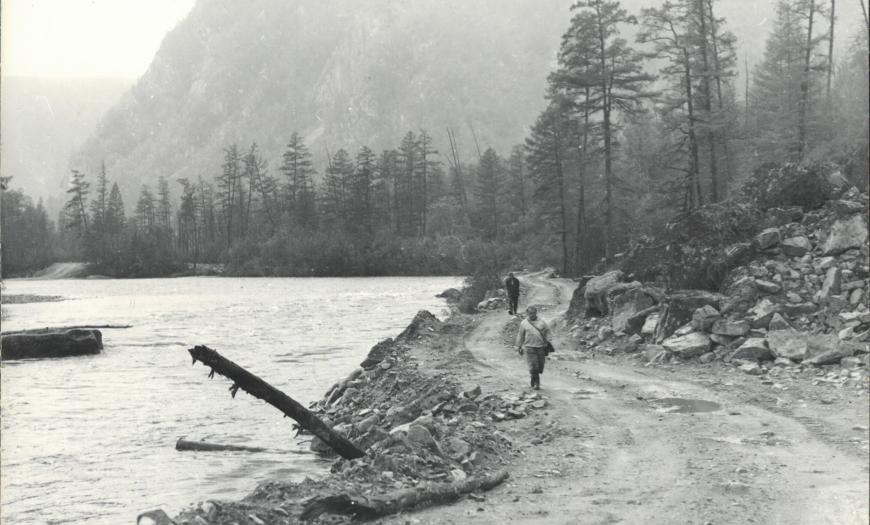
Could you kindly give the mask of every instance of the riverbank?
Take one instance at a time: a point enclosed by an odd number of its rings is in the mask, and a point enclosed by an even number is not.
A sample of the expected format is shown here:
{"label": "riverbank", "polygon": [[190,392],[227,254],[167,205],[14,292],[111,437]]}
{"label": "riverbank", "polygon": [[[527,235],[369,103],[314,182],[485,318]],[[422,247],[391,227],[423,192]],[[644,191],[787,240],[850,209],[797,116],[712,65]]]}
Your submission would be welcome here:
{"label": "riverbank", "polygon": [[[517,320],[498,310],[473,317],[457,316],[440,325],[428,325],[386,352],[388,367],[346,383],[344,392],[333,403],[319,402],[328,416],[331,404],[340,418],[350,414],[350,433],[373,415],[387,434],[406,423],[390,424],[392,406],[407,406],[417,383],[458,400],[470,399],[461,392],[481,392],[467,412],[441,413],[419,422],[442,449],[443,436],[456,437],[479,449],[476,462],[456,462],[467,477],[508,470],[510,477],[491,491],[472,492],[454,504],[398,513],[378,520],[384,524],[536,523],[809,523],[867,524],[868,408],[866,389],[849,392],[831,383],[799,378],[772,391],[768,378],[745,375],[735,367],[648,366],[630,356],[598,354],[577,345],[561,321],[576,283],[534,274],[521,277],[525,289],[519,305],[540,304],[543,317],[555,325],[557,353],[549,360],[540,392],[529,391],[523,363],[510,346]],[[432,483],[426,476],[446,472],[451,460],[436,460],[432,449],[418,449],[407,426],[400,446],[413,455],[395,457],[382,439],[363,462],[336,461],[327,477],[297,485],[269,480],[240,502],[204,502],[178,516],[177,523],[296,523],[309,499],[351,492],[372,500]],[[318,520],[332,523],[350,521],[350,516],[321,514]],[[401,470],[411,456],[423,459],[410,470]],[[421,443],[431,443],[420,429],[413,431]],[[429,410],[446,408],[434,402]],[[529,394],[540,396],[527,404]]]}

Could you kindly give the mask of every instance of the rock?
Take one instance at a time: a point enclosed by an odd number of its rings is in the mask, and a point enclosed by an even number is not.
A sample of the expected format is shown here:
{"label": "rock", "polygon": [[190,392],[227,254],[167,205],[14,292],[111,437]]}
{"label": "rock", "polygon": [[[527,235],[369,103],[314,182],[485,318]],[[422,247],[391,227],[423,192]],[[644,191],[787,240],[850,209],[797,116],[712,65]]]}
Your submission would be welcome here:
{"label": "rock", "polygon": [[779,244],[780,240],[779,228],[774,227],[763,230],[755,236],[754,243],[757,248],[761,250],[767,249]]}
{"label": "rock", "polygon": [[839,346],[820,353],[803,361],[804,364],[819,366],[839,363],[843,358],[852,357],[853,354],[850,348],[845,346]]}
{"label": "rock", "polygon": [[754,362],[742,364],[739,368],[744,373],[751,375],[763,375],[763,370],[758,363]]}
{"label": "rock", "polygon": [[599,342],[605,340],[610,337],[613,333],[613,329],[610,327],[605,325],[600,327],[597,333],[597,337]]}
{"label": "rock", "polygon": [[7,333],[0,336],[0,356],[3,360],[18,359],[70,357],[75,356],[99,354],[103,347],[101,330],[93,329],[53,329],[51,330],[36,330]]}
{"label": "rock", "polygon": [[463,396],[470,399],[475,399],[479,396],[480,396],[482,392],[481,387],[478,385],[473,388],[463,392]]}
{"label": "rock", "polygon": [[773,365],[780,367],[791,367],[797,364],[793,361],[789,359],[781,357],[777,357],[774,361]]}
{"label": "rock", "polygon": [[420,334],[430,334],[439,331],[442,326],[442,322],[437,319],[433,314],[425,310],[419,310],[407,328],[396,337],[396,341],[408,341],[416,339]]}
{"label": "rock", "polygon": [[719,319],[712,324],[711,331],[715,334],[723,335],[731,337],[738,337],[746,335],[749,331],[750,327],[750,323],[745,320],[735,321],[724,319]]}
{"label": "rock", "polygon": [[622,281],[623,277],[623,271],[615,270],[592,278],[586,283],[584,295],[584,299],[586,300],[587,310],[600,315],[604,315],[608,314],[607,299],[607,295],[611,288]]}
{"label": "rock", "polygon": [[849,340],[845,341],[840,341],[839,346],[849,352],[853,355],[866,354],[870,353],[870,343],[857,341],[853,340]]}
{"label": "rock", "polygon": [[421,447],[426,448],[432,448],[437,445],[429,430],[425,426],[417,424],[412,424],[408,427],[407,434],[408,441]]}
{"label": "rock", "polygon": [[378,423],[379,419],[379,415],[373,414],[360,421],[356,426],[359,432],[362,434],[367,432]]}
{"label": "rock", "polygon": [[637,351],[639,347],[643,342],[643,338],[637,334],[633,334],[622,343],[618,348],[620,352],[625,353],[633,353]]}
{"label": "rock", "polygon": [[478,311],[489,310],[496,310],[505,308],[506,302],[504,298],[500,297],[493,297],[482,300],[478,303],[476,307]]}
{"label": "rock", "polygon": [[779,307],[766,298],[762,298],[748,313],[750,314],[749,319],[751,327],[756,328],[767,328],[771,319],[775,313],[777,313]]}
{"label": "rock", "polygon": [[709,335],[710,338],[715,344],[723,346],[729,346],[733,342],[735,338],[728,336],[714,333]]}
{"label": "rock", "polygon": [[755,284],[758,290],[768,294],[775,294],[779,292],[782,288],[781,286],[775,283],[768,281],[764,280],[756,279]]}
{"label": "rock", "polygon": [[850,200],[838,199],[828,203],[830,207],[838,217],[846,217],[853,214],[862,212],[864,208],[861,203]]}
{"label": "rock", "polygon": [[822,245],[822,253],[825,255],[837,255],[851,248],[859,248],[865,247],[868,239],[868,231],[867,222],[863,214],[855,214],[848,218],[835,221],[830,231]]}
{"label": "rock", "polygon": [[371,348],[365,360],[359,365],[364,369],[372,369],[385,359],[395,347],[395,341],[388,337],[387,339],[380,341]]}
{"label": "rock", "polygon": [[839,268],[833,267],[827,270],[825,280],[819,293],[819,297],[822,301],[826,301],[833,295],[839,294],[841,291],[841,272]]}
{"label": "rock", "polygon": [[462,292],[454,288],[449,288],[436,295],[436,297],[445,299],[449,302],[458,302],[462,297]]}
{"label": "rock", "polygon": [[851,186],[850,182],[839,170],[835,170],[825,175],[827,183],[833,188],[834,195],[840,194]]}
{"label": "rock", "polygon": [[662,346],[668,351],[685,359],[701,355],[709,351],[711,347],[711,340],[707,335],[699,332],[695,332],[682,336],[674,336],[663,341]]}
{"label": "rock", "polygon": [[[629,320],[641,312],[646,310],[655,304],[654,298],[646,293],[638,282],[637,286],[626,289],[616,295],[608,294],[608,307],[611,313],[611,326],[615,332],[624,332],[628,333]],[[642,327],[643,319],[635,320],[637,331]]]}
{"label": "rock", "polygon": [[800,257],[812,250],[812,245],[806,236],[796,236],[786,239],[781,242],[781,248],[784,254],[791,257]]}
{"label": "rock", "polygon": [[816,260],[814,266],[819,270],[826,270],[832,267],[836,264],[836,258],[831,256],[827,256]]}
{"label": "rock", "polygon": [[804,302],[802,303],[781,305],[782,312],[792,318],[794,318],[816,312],[819,308],[816,304],[808,302]]}
{"label": "rock", "polygon": [[739,359],[759,361],[771,360],[775,358],[769,348],[766,340],[762,338],[749,338],[740,347],[731,354],[730,358],[733,360]]}
{"label": "rock", "polygon": [[839,342],[834,334],[811,334],[793,330],[777,330],[768,332],[767,337],[768,345],[776,357],[782,357],[799,362],[838,347]]}
{"label": "rock", "polygon": [[720,320],[720,314],[717,309],[709,305],[705,305],[695,310],[692,315],[692,326],[699,331],[708,331],[715,321]]}
{"label": "rock", "polygon": [[656,312],[647,316],[641,329],[641,335],[646,336],[650,336],[654,334],[660,320],[661,314],[660,312]]}
{"label": "rock", "polygon": [[661,345],[647,344],[640,347],[642,359],[646,362],[656,362],[661,360],[668,355],[668,351]]}
{"label": "rock", "polygon": [[840,365],[844,368],[857,368],[863,365],[861,358],[852,356],[843,357],[840,361]]}
{"label": "rock", "polygon": [[452,436],[443,443],[442,449],[446,452],[448,456],[457,461],[459,461],[471,452],[471,446],[466,441],[454,436]]}
{"label": "rock", "polygon": [[805,300],[800,295],[794,292],[787,292],[786,297],[789,303],[795,304],[803,302]]}
{"label": "rock", "polygon": [[709,363],[713,361],[717,358],[717,354],[714,352],[707,352],[703,354],[698,358],[698,359],[700,363],[705,364]]}
{"label": "rock", "polygon": [[864,293],[863,289],[857,288],[850,292],[849,297],[849,301],[850,305],[855,306],[861,303]]}
{"label": "rock", "polygon": [[778,313],[775,313],[771,319],[769,323],[768,330],[785,330],[793,328],[784,317]]}
{"label": "rock", "polygon": [[708,305],[718,309],[723,296],[709,292],[697,290],[675,291],[669,296],[656,330],[654,340],[662,341],[674,333],[676,329],[691,321],[693,313],[699,308]]}

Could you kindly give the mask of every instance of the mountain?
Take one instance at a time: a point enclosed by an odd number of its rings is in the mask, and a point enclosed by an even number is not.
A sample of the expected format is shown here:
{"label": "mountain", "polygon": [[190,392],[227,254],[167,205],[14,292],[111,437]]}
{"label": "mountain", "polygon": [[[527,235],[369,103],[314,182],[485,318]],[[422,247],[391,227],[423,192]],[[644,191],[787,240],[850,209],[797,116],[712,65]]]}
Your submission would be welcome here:
{"label": "mountain", "polygon": [[131,79],[113,78],[57,78],[9,77],[3,76],[0,88],[0,175],[12,176],[11,187],[22,190],[35,199],[43,198],[48,211],[54,216],[61,207],[68,173],[70,156],[81,144],[85,137],[95,132],[98,122],[105,112],[115,104],[132,83]]}
{"label": "mountain", "polygon": [[[524,139],[527,129],[544,105],[544,90],[563,32],[569,23],[571,0],[254,0],[199,0],[186,18],[166,36],[149,69],[104,118],[72,159],[72,165],[92,174],[104,160],[111,179],[120,181],[129,207],[143,183],[153,183],[158,176],[211,179],[220,169],[224,147],[236,142],[243,150],[255,141],[275,172],[285,145],[293,131],[301,132],[321,169],[329,153],[345,147],[353,154],[363,144],[377,151],[397,146],[405,132],[428,129],[445,162],[448,151],[446,127],[454,129],[463,159],[476,159],[478,148],[493,147],[502,154]],[[750,67],[760,59],[774,15],[775,1],[731,0],[717,2],[717,12],[739,39],[736,91],[742,96],[745,58]],[[838,49],[845,45],[856,19],[854,6],[839,7]],[[661,4],[658,0],[624,0],[623,5],[631,14]],[[636,30],[630,28],[625,36],[632,41]]]}
{"label": "mountain", "polygon": [[220,170],[223,147],[236,142],[243,148],[256,141],[274,172],[289,136],[298,129],[321,166],[328,153],[346,147],[352,154],[363,144],[378,150],[397,146],[405,132],[428,129],[441,153],[447,154],[446,127],[454,128],[465,158],[477,157],[473,133],[482,149],[491,146],[502,152],[524,139],[526,127],[543,107],[546,76],[554,64],[560,38],[569,20],[570,0],[475,0],[416,0],[408,3],[389,0],[253,0],[246,3],[226,0],[199,0],[189,15],[167,35],[147,72],[104,117],[98,128],[75,155],[73,164],[92,174],[104,159],[111,179],[121,181],[128,206],[143,183],[153,182],[159,174],[168,178],[212,176]]}

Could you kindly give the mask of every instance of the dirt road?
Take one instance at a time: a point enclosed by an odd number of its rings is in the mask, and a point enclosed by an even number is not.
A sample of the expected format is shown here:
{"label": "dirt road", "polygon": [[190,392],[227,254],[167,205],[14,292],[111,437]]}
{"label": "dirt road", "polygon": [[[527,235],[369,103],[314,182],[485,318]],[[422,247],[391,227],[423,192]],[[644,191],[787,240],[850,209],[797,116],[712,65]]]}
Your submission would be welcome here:
{"label": "dirt road", "polygon": [[[571,348],[559,326],[575,284],[568,280],[548,279],[541,273],[522,276],[521,310],[530,303],[541,306],[542,318],[555,323],[557,353],[543,374],[541,394],[548,400],[548,407],[525,418],[501,423],[500,429],[511,439],[518,454],[506,461],[511,480],[480,498],[466,498],[455,504],[387,518],[381,523],[400,524],[472,523],[643,524],[868,524],[867,392],[822,403],[808,402],[800,389],[770,395],[770,388],[758,379],[724,370],[713,373],[692,367],[646,368],[629,360],[594,360]],[[473,363],[455,374],[470,386],[477,384],[490,393],[518,392],[528,387],[523,361],[508,344],[518,321],[503,311],[488,313],[464,341]]]}

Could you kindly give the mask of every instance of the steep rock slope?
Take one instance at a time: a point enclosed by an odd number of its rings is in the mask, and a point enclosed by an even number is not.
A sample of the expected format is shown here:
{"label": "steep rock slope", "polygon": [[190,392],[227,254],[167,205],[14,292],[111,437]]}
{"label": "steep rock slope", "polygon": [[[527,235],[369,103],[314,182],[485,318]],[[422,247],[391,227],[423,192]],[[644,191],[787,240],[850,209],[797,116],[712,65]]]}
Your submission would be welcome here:
{"label": "steep rock slope", "polygon": [[154,181],[157,176],[211,178],[220,168],[223,147],[235,142],[245,147],[255,140],[274,169],[293,130],[301,132],[321,165],[328,151],[369,145],[376,150],[396,146],[407,130],[429,129],[439,150],[446,152],[446,126],[454,127],[467,157],[472,154],[473,128],[482,149],[491,145],[503,152],[523,139],[525,128],[542,108],[546,74],[553,65],[560,37],[570,17],[568,1],[529,2],[520,0],[418,0],[412,4],[381,0],[319,2],[312,0],[257,0],[242,3],[219,0],[200,0],[185,20],[167,36],[148,71],[109,113],[73,159],[73,164],[91,172],[104,159],[111,177],[122,182],[126,198],[132,199],[140,184]]}

